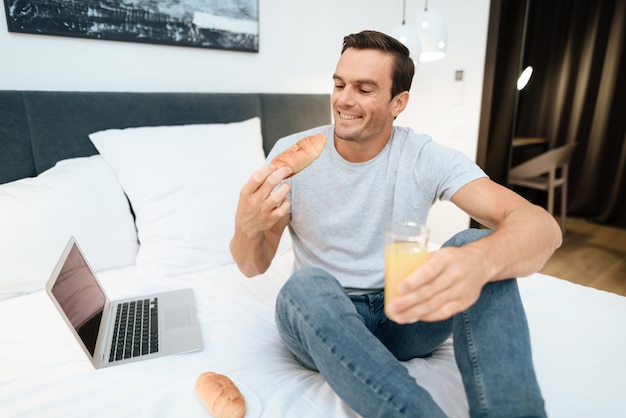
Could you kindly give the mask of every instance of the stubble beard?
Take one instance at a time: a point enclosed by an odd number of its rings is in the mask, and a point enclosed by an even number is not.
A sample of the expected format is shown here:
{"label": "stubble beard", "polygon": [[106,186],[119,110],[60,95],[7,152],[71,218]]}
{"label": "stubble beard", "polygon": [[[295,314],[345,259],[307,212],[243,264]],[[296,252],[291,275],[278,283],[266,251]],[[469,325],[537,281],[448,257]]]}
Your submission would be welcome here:
{"label": "stubble beard", "polygon": [[339,126],[335,123],[334,135],[338,138],[345,141],[357,143],[361,143],[366,142],[366,135],[367,133],[363,126],[353,127],[350,128],[342,127],[340,122]]}

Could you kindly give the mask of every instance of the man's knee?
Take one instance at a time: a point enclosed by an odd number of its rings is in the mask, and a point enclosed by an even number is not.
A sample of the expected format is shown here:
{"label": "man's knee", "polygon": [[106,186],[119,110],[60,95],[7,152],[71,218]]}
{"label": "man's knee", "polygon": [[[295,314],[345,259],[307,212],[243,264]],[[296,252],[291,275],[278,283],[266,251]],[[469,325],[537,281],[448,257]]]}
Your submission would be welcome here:
{"label": "man's knee", "polygon": [[298,270],[285,282],[279,293],[279,298],[289,295],[290,297],[313,296],[319,293],[324,293],[327,287],[332,287],[341,286],[337,280],[329,273],[322,269],[314,267],[307,267]]}
{"label": "man's knee", "polygon": [[520,297],[518,283],[516,278],[510,278],[512,279],[503,280],[487,283],[483,288],[481,295],[481,297],[485,296],[498,298],[500,300],[509,300],[516,303],[519,301],[521,302]]}
{"label": "man's knee", "polygon": [[482,238],[492,233],[492,230],[484,229],[470,228],[460,232],[456,234],[442,245],[443,248],[448,246],[455,247],[459,247]]}
{"label": "man's knee", "polygon": [[337,279],[329,273],[324,270],[312,267],[297,270],[284,284],[280,290],[276,302],[277,311],[288,310],[295,308],[301,308],[309,311],[323,306],[336,298],[338,294],[344,294],[343,288]]}

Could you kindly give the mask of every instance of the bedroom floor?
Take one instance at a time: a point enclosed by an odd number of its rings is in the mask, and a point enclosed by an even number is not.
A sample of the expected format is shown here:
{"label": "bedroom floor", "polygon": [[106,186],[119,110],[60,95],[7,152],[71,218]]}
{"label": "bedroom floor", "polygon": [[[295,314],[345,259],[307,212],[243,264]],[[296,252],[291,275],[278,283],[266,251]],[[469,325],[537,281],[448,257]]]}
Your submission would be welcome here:
{"label": "bedroom floor", "polygon": [[541,271],[542,273],[562,278],[580,284],[626,296],[626,229],[618,228],[595,224],[580,218],[568,217],[563,245],[559,248]]}

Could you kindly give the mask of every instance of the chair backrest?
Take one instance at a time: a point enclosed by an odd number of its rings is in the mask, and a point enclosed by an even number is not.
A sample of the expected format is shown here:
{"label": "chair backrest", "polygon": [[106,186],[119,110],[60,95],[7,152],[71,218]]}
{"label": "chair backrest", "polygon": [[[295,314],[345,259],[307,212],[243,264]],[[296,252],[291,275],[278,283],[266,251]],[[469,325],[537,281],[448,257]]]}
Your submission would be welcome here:
{"label": "chair backrest", "polygon": [[509,178],[524,179],[536,177],[548,173],[552,170],[562,166],[568,164],[575,148],[577,144],[575,143],[571,143],[566,145],[550,150],[512,168],[509,172]]}

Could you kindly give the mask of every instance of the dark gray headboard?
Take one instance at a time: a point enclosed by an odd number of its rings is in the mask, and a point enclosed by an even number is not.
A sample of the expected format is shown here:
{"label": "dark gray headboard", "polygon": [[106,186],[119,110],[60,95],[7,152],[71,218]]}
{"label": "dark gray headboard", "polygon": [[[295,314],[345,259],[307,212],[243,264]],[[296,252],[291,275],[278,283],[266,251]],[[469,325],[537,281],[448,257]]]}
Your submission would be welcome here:
{"label": "dark gray headboard", "polygon": [[174,125],[201,123],[224,123],[240,121],[256,116],[261,118],[265,152],[269,151],[276,140],[289,134],[329,123],[331,119],[329,95],[319,94],[207,93],[153,93],[22,91],[0,91],[0,184],[21,178],[34,176],[51,167],[58,161],[67,158],[97,154],[87,134],[105,129],[145,126]]}

